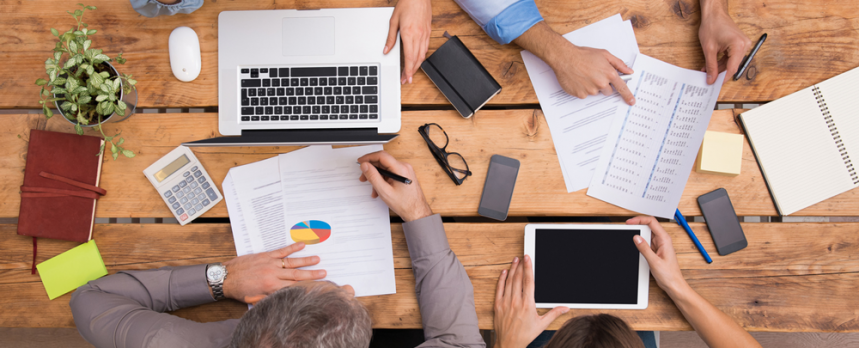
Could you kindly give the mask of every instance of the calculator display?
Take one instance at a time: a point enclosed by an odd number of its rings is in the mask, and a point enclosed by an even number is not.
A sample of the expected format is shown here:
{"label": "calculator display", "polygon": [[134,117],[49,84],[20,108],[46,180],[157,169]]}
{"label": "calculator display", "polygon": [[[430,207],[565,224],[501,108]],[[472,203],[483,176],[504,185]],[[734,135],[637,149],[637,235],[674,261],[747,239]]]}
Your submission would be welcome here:
{"label": "calculator display", "polygon": [[169,176],[174,173],[185,165],[189,163],[190,161],[186,155],[182,155],[171,163],[159,171],[154,174],[154,178],[160,183]]}

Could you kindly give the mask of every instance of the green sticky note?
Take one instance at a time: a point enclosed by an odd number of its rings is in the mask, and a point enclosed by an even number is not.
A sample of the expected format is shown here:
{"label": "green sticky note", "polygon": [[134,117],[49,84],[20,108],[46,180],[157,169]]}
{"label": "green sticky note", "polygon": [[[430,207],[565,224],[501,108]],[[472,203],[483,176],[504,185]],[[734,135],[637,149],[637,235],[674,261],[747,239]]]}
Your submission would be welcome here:
{"label": "green sticky note", "polygon": [[91,240],[37,265],[38,272],[49,297],[52,300],[74,290],[92,280],[97,279],[108,274],[95,242]]}

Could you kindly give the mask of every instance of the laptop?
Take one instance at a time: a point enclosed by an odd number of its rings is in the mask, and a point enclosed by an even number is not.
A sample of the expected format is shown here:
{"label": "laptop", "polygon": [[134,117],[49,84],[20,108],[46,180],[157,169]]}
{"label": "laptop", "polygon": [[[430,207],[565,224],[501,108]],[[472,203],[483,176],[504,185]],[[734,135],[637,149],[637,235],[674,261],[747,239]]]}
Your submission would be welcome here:
{"label": "laptop", "polygon": [[213,138],[182,144],[188,146],[256,146],[334,144],[383,144],[396,137],[401,125],[400,78],[400,55],[398,42],[386,56],[382,53],[393,8],[383,8],[369,8],[294,10],[226,11],[220,13],[218,23],[219,132],[227,137]]}

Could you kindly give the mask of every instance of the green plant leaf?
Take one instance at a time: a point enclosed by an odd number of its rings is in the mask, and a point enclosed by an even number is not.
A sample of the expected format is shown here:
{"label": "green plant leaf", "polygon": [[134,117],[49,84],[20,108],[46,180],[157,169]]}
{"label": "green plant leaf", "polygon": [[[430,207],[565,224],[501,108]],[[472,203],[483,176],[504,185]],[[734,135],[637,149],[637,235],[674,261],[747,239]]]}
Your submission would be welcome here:
{"label": "green plant leaf", "polygon": [[109,102],[104,110],[105,111],[104,115],[110,115],[114,112],[115,108],[115,105]]}
{"label": "green plant leaf", "polygon": [[87,6],[84,8],[91,10],[95,10],[98,9],[94,6]]}
{"label": "green plant leaf", "polygon": [[47,118],[51,118],[53,115],[53,111],[49,108],[46,105],[45,110],[45,114]]}
{"label": "green plant leaf", "polygon": [[113,90],[119,90],[120,84],[120,78],[116,78],[113,82]]}
{"label": "green plant leaf", "polygon": [[124,138],[120,137],[119,141],[117,142],[117,146],[119,146],[123,144],[124,142]]}
{"label": "green plant leaf", "polygon": [[75,10],[74,12],[74,16],[81,16],[83,13],[83,11],[81,10]]}
{"label": "green plant leaf", "polygon": [[103,71],[98,74],[101,75],[104,79],[105,77],[105,79],[109,77],[109,73],[107,71]]}
{"label": "green plant leaf", "polygon": [[51,32],[55,37],[59,37],[59,33],[56,29],[52,28],[51,27]]}
{"label": "green plant leaf", "polygon": [[92,99],[92,98],[90,95],[86,94],[84,94],[80,99],[78,102],[79,105],[85,105],[89,103]]}
{"label": "green plant leaf", "polygon": [[94,61],[95,60],[107,61],[110,60],[110,57],[104,54],[98,54],[93,57]]}
{"label": "green plant leaf", "polygon": [[91,77],[98,76],[100,77],[100,75],[94,75],[94,70],[93,66],[89,65],[86,68],[86,70],[87,74],[91,76]]}
{"label": "green plant leaf", "polygon": [[65,101],[60,106],[60,107],[62,110],[67,111],[71,109],[72,103]]}
{"label": "green plant leaf", "polygon": [[43,79],[40,78],[36,80],[35,84],[38,86],[43,86],[47,84],[47,81]]}
{"label": "green plant leaf", "polygon": [[103,82],[104,82],[104,78],[99,74],[90,74],[90,80],[88,80],[92,82],[93,87],[100,88]]}
{"label": "green plant leaf", "polygon": [[68,78],[67,81],[66,85],[66,89],[70,91],[78,87],[79,85],[78,81],[74,78]]}
{"label": "green plant leaf", "polygon": [[54,85],[58,86],[62,86],[68,80],[66,79],[61,77],[57,77],[53,82]]}
{"label": "green plant leaf", "polygon": [[55,87],[50,91],[54,94],[66,94],[68,93],[66,89],[59,87]]}
{"label": "green plant leaf", "polygon": [[100,87],[101,90],[107,93],[110,93],[110,88],[109,90],[108,84],[102,84]]}
{"label": "green plant leaf", "polygon": [[75,124],[75,130],[78,135],[83,135],[83,129],[80,124]]}
{"label": "green plant leaf", "polygon": [[97,155],[95,156],[101,156],[104,150],[105,146],[105,145],[103,142],[100,146],[100,149]]}
{"label": "green plant leaf", "polygon": [[76,104],[72,104],[71,106],[71,110],[72,112],[76,112],[78,110],[78,106]]}
{"label": "green plant leaf", "polygon": [[78,124],[82,124],[85,125],[89,123],[83,116],[84,115],[79,113],[77,116],[76,121],[77,119]]}
{"label": "green plant leaf", "polygon": [[120,116],[125,116],[125,111],[120,109],[117,107],[115,107],[114,110],[115,113]]}
{"label": "green plant leaf", "polygon": [[123,149],[122,152],[123,155],[128,158],[133,158],[137,155],[134,152],[129,150]]}
{"label": "green plant leaf", "polygon": [[117,105],[118,109],[122,110],[126,110],[127,109],[127,105],[124,101],[120,100],[118,102],[117,100]]}
{"label": "green plant leaf", "polygon": [[117,153],[118,151],[118,150],[117,146],[111,143],[111,152],[113,153]]}
{"label": "green plant leaf", "polygon": [[76,42],[74,41],[70,41],[69,43],[69,47],[71,51],[76,52],[78,51],[78,46]]}
{"label": "green plant leaf", "polygon": [[117,160],[118,156],[118,153],[114,153],[112,154],[113,160]]}
{"label": "green plant leaf", "polygon": [[88,35],[92,35],[96,33],[98,31],[96,30],[90,30],[89,32],[88,30]]}
{"label": "green plant leaf", "polygon": [[87,88],[83,86],[78,86],[73,93],[78,94],[82,93],[87,91]]}
{"label": "green plant leaf", "polygon": [[[92,41],[90,40],[85,40],[83,44],[83,49],[84,51],[88,50],[91,45]],[[86,30],[88,29],[83,29]]]}
{"label": "green plant leaf", "polygon": [[71,56],[64,66],[65,69],[68,69],[74,66],[75,64],[75,58]]}
{"label": "green plant leaf", "polygon": [[108,96],[103,94],[96,96],[96,101],[99,102],[101,102],[107,99]]}

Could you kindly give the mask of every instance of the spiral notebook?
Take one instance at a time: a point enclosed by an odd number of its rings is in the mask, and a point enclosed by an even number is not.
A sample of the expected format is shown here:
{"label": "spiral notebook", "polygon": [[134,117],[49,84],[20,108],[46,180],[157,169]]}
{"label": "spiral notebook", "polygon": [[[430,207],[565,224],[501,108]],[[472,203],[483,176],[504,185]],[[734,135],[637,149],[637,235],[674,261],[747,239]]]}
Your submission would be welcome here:
{"label": "spiral notebook", "polygon": [[788,215],[859,186],[859,175],[853,160],[859,161],[859,91],[856,87],[856,82],[859,78],[859,67],[830,79],[744,113],[739,116],[779,214]]}

